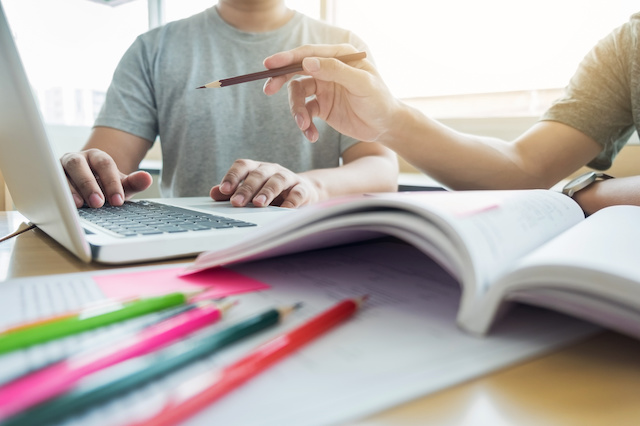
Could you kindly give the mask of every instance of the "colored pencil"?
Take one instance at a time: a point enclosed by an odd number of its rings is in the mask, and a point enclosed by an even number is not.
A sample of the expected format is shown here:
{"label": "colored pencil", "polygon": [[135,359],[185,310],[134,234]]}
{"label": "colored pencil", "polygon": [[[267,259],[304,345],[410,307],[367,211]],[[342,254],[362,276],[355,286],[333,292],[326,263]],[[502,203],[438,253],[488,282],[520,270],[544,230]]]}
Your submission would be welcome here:
{"label": "colored pencil", "polygon": [[210,302],[199,308],[191,310],[145,329],[139,333],[109,348],[77,355],[22,377],[0,388],[0,420],[26,409],[36,404],[61,394],[69,390],[84,377],[100,370],[132,358],[149,353],[219,320],[227,309],[231,307],[233,303],[225,302],[220,307]]}
{"label": "colored pencil", "polygon": [[308,321],[294,330],[273,339],[258,347],[246,356],[226,367],[203,374],[178,386],[170,393],[168,401],[158,414],[148,419],[135,424],[135,426],[167,426],[177,424],[187,419],[233,390],[272,365],[352,316],[367,297],[344,300],[333,307]]}
{"label": "colored pencil", "polygon": [[46,342],[59,338],[90,330],[172,307],[181,305],[188,302],[189,298],[206,290],[193,293],[176,292],[160,296],[130,301],[120,304],[105,306],[106,311],[90,309],[69,317],[64,318],[51,322],[46,322],[37,326],[20,329],[0,335],[0,354],[24,348],[29,346]]}
{"label": "colored pencil", "polygon": [[[103,333],[83,339],[74,348],[74,353],[82,353],[111,345],[118,341],[125,339],[146,328],[163,321],[198,307],[202,302],[197,302],[164,310],[156,314],[147,316],[140,321],[126,322]],[[69,358],[69,353],[64,353],[48,359],[45,363],[31,369],[29,372],[36,371]],[[0,381],[0,386],[17,379],[17,378],[25,375],[25,373],[17,370],[14,375],[5,377],[3,381]]]}
{"label": "colored pencil", "polygon": [[[276,68],[244,75],[223,79],[211,82],[196,88],[198,89],[223,87],[267,78],[299,72],[303,70],[302,63],[302,62],[283,67]],[[356,61],[366,58],[366,52],[358,52],[358,53],[335,57],[335,59],[345,63]]]}
{"label": "colored pencil", "polygon": [[113,306],[135,300],[139,298],[128,298],[126,299],[106,299],[95,302],[79,308],[37,319],[16,324],[0,330],[0,335],[38,326],[45,324],[80,315],[83,312],[87,312],[93,309],[104,309],[109,306]]}
{"label": "colored pencil", "polygon": [[135,358],[104,370],[81,382],[78,387],[70,392],[36,406],[4,421],[2,426],[29,426],[46,422],[54,422],[62,420],[69,416],[116,397],[166,375],[199,359],[213,354],[227,346],[244,338],[276,325],[290,313],[302,305],[297,305],[268,310],[209,335],[191,337],[152,354]]}

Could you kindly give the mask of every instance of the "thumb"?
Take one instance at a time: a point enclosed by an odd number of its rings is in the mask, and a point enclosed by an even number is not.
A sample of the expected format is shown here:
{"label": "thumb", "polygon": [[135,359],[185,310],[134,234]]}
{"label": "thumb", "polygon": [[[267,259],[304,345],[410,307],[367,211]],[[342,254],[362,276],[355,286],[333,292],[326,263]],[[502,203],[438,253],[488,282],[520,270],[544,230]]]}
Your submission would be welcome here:
{"label": "thumb", "polygon": [[148,188],[153,182],[153,178],[148,172],[144,171],[136,171],[124,177],[122,181],[123,188],[125,192],[125,198],[129,198],[131,196]]}

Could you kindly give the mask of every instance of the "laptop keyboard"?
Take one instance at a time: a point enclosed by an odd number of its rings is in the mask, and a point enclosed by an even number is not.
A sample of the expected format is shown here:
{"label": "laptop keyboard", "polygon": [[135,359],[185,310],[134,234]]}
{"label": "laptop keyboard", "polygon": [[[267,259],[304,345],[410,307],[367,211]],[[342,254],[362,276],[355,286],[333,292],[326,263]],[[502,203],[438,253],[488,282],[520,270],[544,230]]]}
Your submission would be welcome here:
{"label": "laptop keyboard", "polygon": [[96,225],[122,236],[129,237],[141,235],[150,235],[168,233],[175,233],[216,229],[225,229],[237,227],[247,227],[256,226],[256,224],[229,218],[153,202],[142,201],[128,201],[122,206],[112,206],[106,205],[100,208],[93,208],[85,207],[78,209],[80,217]]}

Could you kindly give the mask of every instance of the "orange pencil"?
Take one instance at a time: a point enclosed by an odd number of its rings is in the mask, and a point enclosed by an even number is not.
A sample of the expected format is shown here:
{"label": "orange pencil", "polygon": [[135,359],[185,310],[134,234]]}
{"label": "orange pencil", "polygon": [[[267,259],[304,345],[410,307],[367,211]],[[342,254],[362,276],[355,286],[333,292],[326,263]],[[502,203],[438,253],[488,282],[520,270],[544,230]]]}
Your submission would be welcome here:
{"label": "orange pencil", "polygon": [[111,305],[129,302],[140,299],[137,297],[129,297],[131,298],[113,299],[109,299],[101,300],[73,310],[62,313],[17,324],[8,327],[0,330],[0,334],[9,333],[50,323],[73,317],[90,310],[106,308]]}
{"label": "orange pencil", "polygon": [[228,366],[205,375],[201,375],[180,385],[172,391],[169,400],[158,414],[146,420],[135,424],[135,426],[166,426],[178,424],[190,417],[301,347],[351,317],[358,309],[367,296],[361,298],[344,300],[333,307],[308,321],[294,330],[273,339],[258,347],[246,356]]}

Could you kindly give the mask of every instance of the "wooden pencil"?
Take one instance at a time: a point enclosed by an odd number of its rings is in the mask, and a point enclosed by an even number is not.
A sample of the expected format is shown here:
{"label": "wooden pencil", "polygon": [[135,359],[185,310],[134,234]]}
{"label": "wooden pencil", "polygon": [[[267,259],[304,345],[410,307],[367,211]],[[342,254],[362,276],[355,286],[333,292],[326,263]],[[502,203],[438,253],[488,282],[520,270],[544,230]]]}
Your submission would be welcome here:
{"label": "wooden pencil", "polygon": [[202,373],[198,376],[179,385],[171,392],[165,405],[161,410],[151,417],[127,426],[174,426],[184,421],[279,361],[348,319],[356,312],[368,296],[344,300],[292,330],[267,341],[239,360],[221,369]]}
{"label": "wooden pencil", "polygon": [[[197,88],[197,89],[212,88],[217,88],[253,81],[272,77],[294,73],[302,71],[302,62],[301,62],[287,66],[238,76],[219,80],[211,82]],[[366,52],[358,52],[358,53],[341,56],[334,58],[340,61],[346,63],[366,58]]]}

